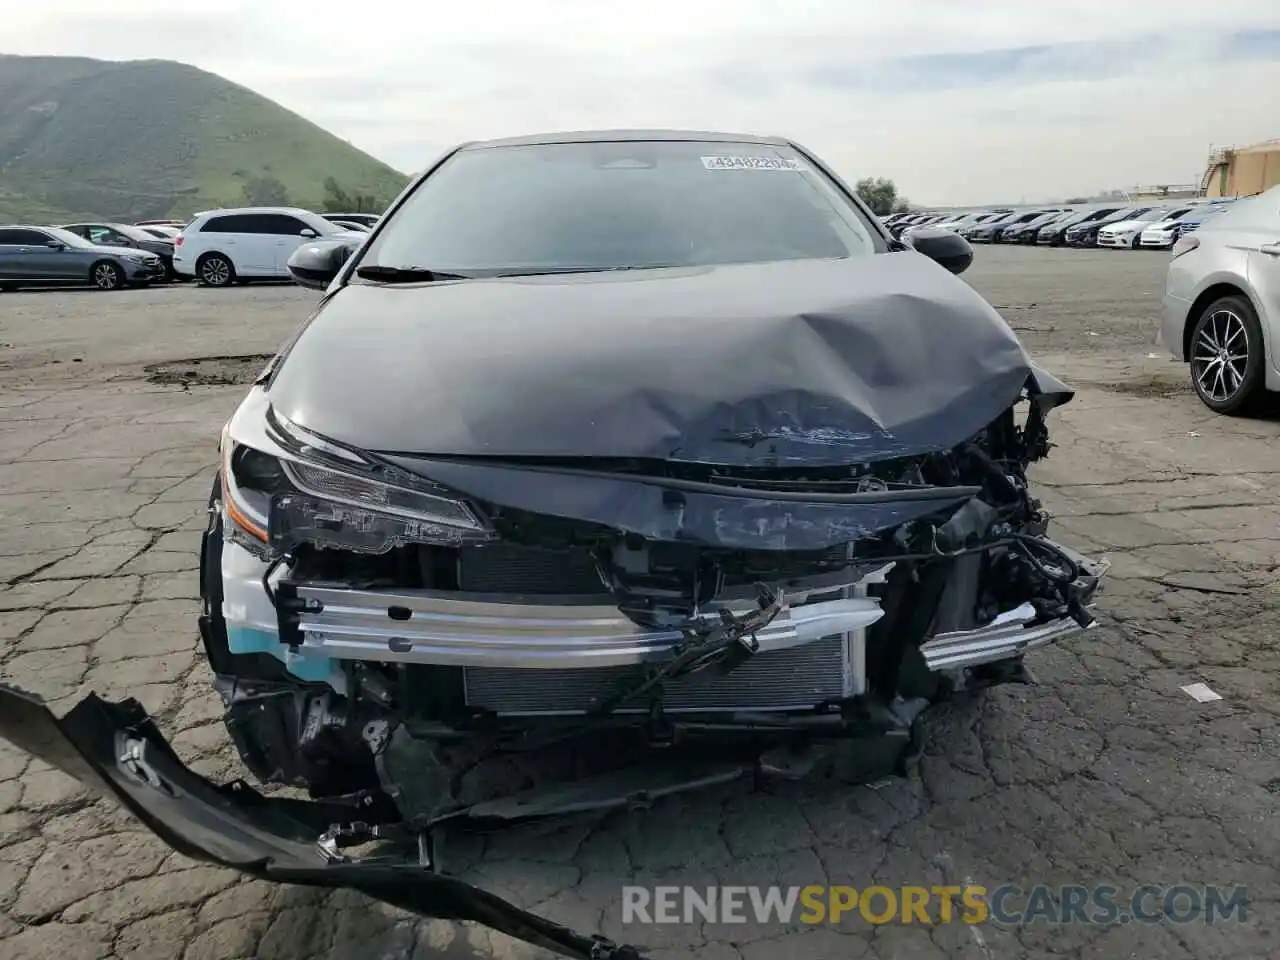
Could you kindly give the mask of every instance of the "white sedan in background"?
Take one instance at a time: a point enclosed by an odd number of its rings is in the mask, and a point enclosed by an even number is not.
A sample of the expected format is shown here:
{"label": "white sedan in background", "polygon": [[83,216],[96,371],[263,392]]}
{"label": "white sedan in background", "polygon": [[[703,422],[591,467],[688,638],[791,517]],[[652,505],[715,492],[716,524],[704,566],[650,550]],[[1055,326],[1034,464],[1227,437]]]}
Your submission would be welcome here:
{"label": "white sedan in background", "polygon": [[1152,224],[1179,217],[1192,210],[1192,204],[1174,208],[1154,208],[1135,218],[1107,225],[1098,230],[1097,246],[1102,247],[1135,249],[1139,247],[1141,233]]}
{"label": "white sedan in background", "polygon": [[1179,237],[1197,226],[1207,218],[1228,209],[1229,201],[1212,201],[1204,204],[1198,204],[1182,215],[1174,216],[1149,225],[1140,234],[1140,246],[1145,248],[1170,249]]}

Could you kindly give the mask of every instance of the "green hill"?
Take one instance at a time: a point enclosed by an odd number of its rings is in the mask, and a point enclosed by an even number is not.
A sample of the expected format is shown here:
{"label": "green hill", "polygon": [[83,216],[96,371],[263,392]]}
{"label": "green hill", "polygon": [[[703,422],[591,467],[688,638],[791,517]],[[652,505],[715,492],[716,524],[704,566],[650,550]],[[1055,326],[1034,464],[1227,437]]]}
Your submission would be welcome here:
{"label": "green hill", "polygon": [[325,197],[324,181],[330,177],[347,193],[390,201],[408,179],[404,175],[284,107],[244,87],[194,67],[170,61],[111,62],[70,57],[25,57],[0,54],[0,220],[45,222],[85,217],[126,220],[184,216],[213,207],[254,203],[285,203],[319,209]]}

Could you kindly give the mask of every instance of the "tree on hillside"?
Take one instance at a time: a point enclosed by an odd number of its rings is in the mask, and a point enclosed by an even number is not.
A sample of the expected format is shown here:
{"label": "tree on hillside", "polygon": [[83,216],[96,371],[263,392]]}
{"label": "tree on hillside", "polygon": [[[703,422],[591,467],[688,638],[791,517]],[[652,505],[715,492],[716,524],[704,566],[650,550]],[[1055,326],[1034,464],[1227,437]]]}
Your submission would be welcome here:
{"label": "tree on hillside", "polygon": [[876,215],[883,216],[896,212],[902,212],[909,208],[907,199],[898,195],[897,189],[893,180],[886,178],[873,178],[867,177],[856,182],[855,189],[860,198],[866,203]]}
{"label": "tree on hillside", "polygon": [[243,193],[246,204],[250,206],[289,206],[288,192],[286,186],[276,178],[271,176],[254,177],[243,185]]}
{"label": "tree on hillside", "polygon": [[348,191],[331,176],[325,178],[323,183],[324,195],[323,206],[324,212],[374,213],[378,214],[384,211],[388,202],[373,195]]}

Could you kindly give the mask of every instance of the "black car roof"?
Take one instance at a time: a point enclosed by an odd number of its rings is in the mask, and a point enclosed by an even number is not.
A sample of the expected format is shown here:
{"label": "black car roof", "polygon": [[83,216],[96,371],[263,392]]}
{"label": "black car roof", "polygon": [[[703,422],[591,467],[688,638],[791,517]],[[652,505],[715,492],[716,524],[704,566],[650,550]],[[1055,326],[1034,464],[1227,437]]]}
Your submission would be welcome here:
{"label": "black car roof", "polygon": [[617,129],[609,130],[551,132],[465,143],[459,149],[468,149],[545,144],[604,142],[678,141],[691,142],[732,142],[776,146],[791,146],[792,142],[786,138],[708,131],[644,129],[635,130]]}

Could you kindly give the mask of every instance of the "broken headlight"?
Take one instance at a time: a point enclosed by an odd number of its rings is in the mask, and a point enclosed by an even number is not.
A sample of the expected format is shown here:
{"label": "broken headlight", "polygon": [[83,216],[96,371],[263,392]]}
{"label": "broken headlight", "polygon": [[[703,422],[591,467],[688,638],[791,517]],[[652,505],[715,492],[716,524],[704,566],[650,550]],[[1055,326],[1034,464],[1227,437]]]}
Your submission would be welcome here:
{"label": "broken headlight", "polygon": [[425,484],[406,472],[387,467],[378,467],[374,476],[360,476],[298,461],[283,461],[284,470],[296,492],[277,494],[271,502],[269,534],[272,547],[287,553],[299,542],[308,542],[317,546],[379,554],[409,543],[456,543],[488,538],[488,531],[474,512],[463,502],[421,488]]}
{"label": "broken headlight", "polygon": [[[280,418],[268,416],[268,429],[237,431],[238,416],[225,427],[222,440],[222,486],[227,535],[260,555],[289,553],[300,544],[378,554],[408,543],[452,543],[489,538],[491,532],[479,516],[468,506],[429,481],[326,441],[324,449],[315,445],[316,436],[306,433],[306,444],[291,443],[302,431]],[[241,432],[253,434],[243,442],[235,438]]]}

